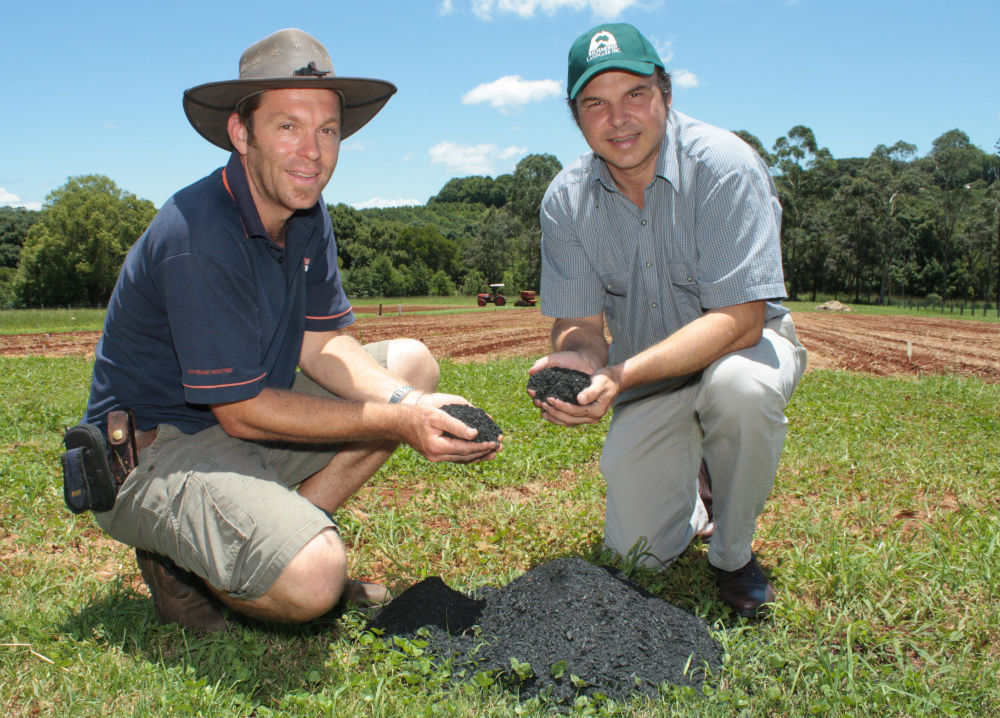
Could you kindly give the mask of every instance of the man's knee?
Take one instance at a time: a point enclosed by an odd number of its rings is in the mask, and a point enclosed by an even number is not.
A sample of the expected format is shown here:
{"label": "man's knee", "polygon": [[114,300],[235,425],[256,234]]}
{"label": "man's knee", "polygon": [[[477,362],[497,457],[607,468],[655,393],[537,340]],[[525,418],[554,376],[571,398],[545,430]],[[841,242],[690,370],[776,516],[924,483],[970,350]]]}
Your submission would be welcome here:
{"label": "man's knee", "polygon": [[337,533],[332,529],[325,529],[315,536],[295,555],[266,595],[282,607],[280,612],[285,614],[285,620],[306,621],[325,614],[335,606],[342,594],[346,578],[346,553]]}
{"label": "man's knee", "polygon": [[774,372],[764,371],[752,360],[736,355],[731,355],[711,366],[703,376],[696,409],[704,420],[705,414],[710,412],[733,417],[744,417],[751,420],[764,419],[781,420],[787,402],[780,389],[768,376]]}
{"label": "man's knee", "polygon": [[394,374],[403,378],[415,387],[423,391],[431,392],[436,391],[440,377],[440,371],[437,361],[426,345],[416,339],[403,338],[391,340],[387,356],[387,369]]}

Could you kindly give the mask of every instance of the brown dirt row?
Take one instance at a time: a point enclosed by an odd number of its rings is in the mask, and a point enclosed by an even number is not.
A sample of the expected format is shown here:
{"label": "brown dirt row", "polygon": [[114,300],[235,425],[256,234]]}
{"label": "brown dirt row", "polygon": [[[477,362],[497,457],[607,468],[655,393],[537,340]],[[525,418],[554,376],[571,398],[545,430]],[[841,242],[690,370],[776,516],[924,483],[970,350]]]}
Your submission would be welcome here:
{"label": "brown dirt row", "polygon": [[[942,318],[866,315],[850,313],[795,312],[794,317],[801,342],[810,350],[809,369],[833,368],[865,372],[881,376],[950,373],[975,376],[991,382],[1000,382],[1000,324]],[[550,320],[542,316],[537,307],[497,311],[494,307],[460,314],[433,315],[419,314],[417,309],[405,307],[403,314],[386,311],[379,317],[376,306],[357,309],[358,321],[347,331],[365,343],[404,335],[422,340],[436,356],[450,358],[459,362],[482,361],[511,356],[540,356],[548,350]],[[0,356],[63,356],[92,354],[100,332],[69,332],[46,334],[0,335]]]}

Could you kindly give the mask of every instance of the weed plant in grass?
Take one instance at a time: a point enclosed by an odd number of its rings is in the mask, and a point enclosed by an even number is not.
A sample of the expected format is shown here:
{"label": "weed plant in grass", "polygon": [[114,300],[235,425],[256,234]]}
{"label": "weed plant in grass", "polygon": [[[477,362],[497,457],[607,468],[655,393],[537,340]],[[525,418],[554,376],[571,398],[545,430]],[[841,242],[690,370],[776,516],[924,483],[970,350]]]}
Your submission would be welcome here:
{"label": "weed plant in grass", "polygon": [[[628,558],[613,561],[643,588],[707,619],[725,650],[721,669],[707,677],[704,689],[663,689],[658,696],[618,704],[591,697],[569,708],[569,715],[678,716],[980,716],[1000,714],[1000,617],[995,604],[1000,591],[1000,498],[996,489],[999,386],[962,378],[882,379],[841,372],[812,372],[804,378],[788,410],[789,434],[774,492],[760,520],[756,548],[779,590],[772,620],[755,625],[734,619],[718,601],[702,544],[695,544],[662,574],[638,568]],[[431,661],[420,638],[387,642],[363,632],[366,617],[352,610],[299,628],[237,623],[228,634],[203,637],[158,624],[129,550],[104,538],[89,515],[73,516],[62,506],[58,458],[61,429],[77,421],[85,404],[90,367],[83,358],[0,360],[0,714],[7,716],[266,716],[555,715],[552,707],[537,699],[521,704],[484,678],[452,689],[451,666]],[[601,550],[604,487],[597,464],[605,426],[568,430],[542,423],[523,390],[530,360],[504,360],[485,365],[443,363],[442,386],[490,412],[504,429],[506,446],[497,461],[471,467],[427,464],[405,448],[340,513],[354,576],[384,578],[402,588],[436,575],[458,590],[508,583],[531,567],[561,557],[581,556],[598,563],[612,559]]]}

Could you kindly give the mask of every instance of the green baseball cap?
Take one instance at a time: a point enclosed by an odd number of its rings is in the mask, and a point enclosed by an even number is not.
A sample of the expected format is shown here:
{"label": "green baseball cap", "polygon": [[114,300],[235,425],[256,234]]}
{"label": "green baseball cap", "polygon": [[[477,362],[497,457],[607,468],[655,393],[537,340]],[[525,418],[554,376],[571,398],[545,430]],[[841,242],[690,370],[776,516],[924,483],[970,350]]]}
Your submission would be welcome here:
{"label": "green baseball cap", "polygon": [[609,70],[622,70],[645,76],[652,75],[657,67],[665,70],[665,66],[650,42],[633,25],[622,23],[613,23],[598,26],[578,37],[569,51],[568,90],[569,99],[573,100],[582,88],[594,75]]}

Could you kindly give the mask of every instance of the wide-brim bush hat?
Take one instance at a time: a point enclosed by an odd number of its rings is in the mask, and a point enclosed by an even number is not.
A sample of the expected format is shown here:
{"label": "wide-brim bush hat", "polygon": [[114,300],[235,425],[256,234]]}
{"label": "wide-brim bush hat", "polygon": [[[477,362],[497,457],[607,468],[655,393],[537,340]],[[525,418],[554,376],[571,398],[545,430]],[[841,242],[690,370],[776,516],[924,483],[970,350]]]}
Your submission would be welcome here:
{"label": "wide-brim bush hat", "polygon": [[303,88],[329,89],[338,92],[342,99],[341,139],[348,137],[367,123],[379,112],[396,90],[392,83],[377,79],[336,76],[329,54],[322,44],[303,30],[289,28],[277,32],[250,46],[241,54],[238,79],[204,84],[185,90],[183,100],[184,110],[193,127],[210,142],[228,151],[234,150],[228,135],[228,119],[240,102],[250,96],[272,89]]}

